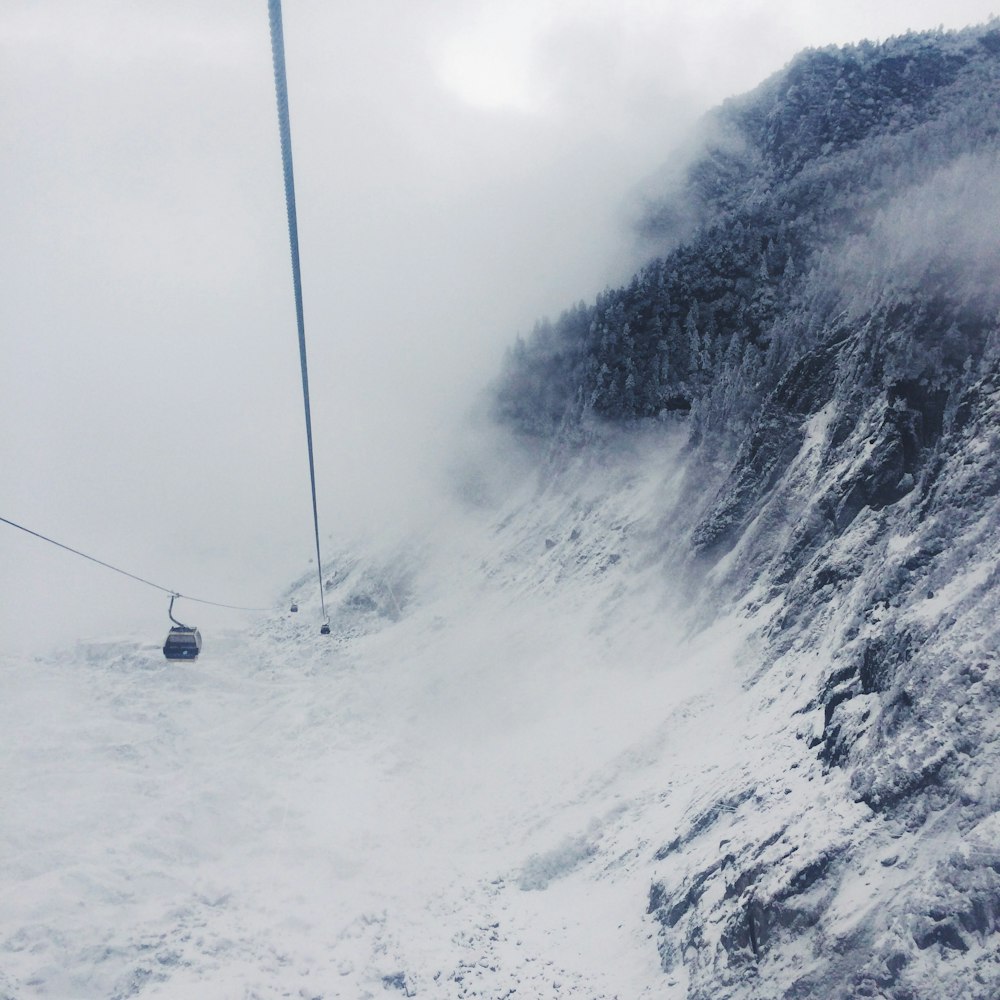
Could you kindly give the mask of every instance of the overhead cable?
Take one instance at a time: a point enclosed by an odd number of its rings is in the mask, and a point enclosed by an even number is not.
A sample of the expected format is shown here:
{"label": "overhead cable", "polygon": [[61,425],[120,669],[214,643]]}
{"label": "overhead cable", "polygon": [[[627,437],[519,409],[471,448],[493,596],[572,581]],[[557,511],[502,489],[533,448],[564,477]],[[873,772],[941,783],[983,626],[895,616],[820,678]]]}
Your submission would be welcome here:
{"label": "overhead cable", "polygon": [[316,554],[321,609],[324,621],[327,621],[321,554],[309,386],[297,220],[291,141],[290,125],[281,4],[279,0],[269,0],[269,19],[284,180],[285,195],[292,266],[306,432]]}
{"label": "overhead cable", "polygon": [[115,566],[8,519],[0,517],[0,521],[37,538],[136,581],[176,597],[202,604],[239,611],[270,611],[274,608],[250,607],[240,606],[213,601],[183,594],[175,589],[169,588]]}

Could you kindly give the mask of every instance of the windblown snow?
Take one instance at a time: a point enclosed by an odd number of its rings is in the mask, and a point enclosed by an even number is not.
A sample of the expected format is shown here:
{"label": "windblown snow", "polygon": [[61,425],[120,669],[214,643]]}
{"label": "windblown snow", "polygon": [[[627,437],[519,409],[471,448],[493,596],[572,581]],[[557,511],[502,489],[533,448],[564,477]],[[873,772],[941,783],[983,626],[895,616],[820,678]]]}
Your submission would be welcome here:
{"label": "windblown snow", "polygon": [[[339,553],[327,574],[334,635],[319,637],[309,576],[293,593],[301,610],[260,621],[244,633],[209,636],[197,663],[167,663],[152,638],[94,644],[29,662],[3,660],[3,891],[0,897],[0,994],[6,998],[370,998],[379,996],[657,998],[699,996],[706,982],[727,982],[717,996],[763,997],[826,968],[833,951],[867,932],[888,900],[932,889],[927,874],[955,854],[997,864],[996,816],[966,830],[885,830],[845,769],[830,766],[816,746],[836,739],[815,689],[832,668],[833,645],[817,641],[776,655],[765,634],[783,606],[756,587],[728,605],[674,561],[718,482],[719,470],[696,466],[681,431],[656,427],[608,435],[605,441],[471,504],[443,511],[440,526],[406,545]],[[934,615],[953,614],[981,580],[975,567],[934,596]],[[816,473],[813,453],[828,421],[814,417],[785,482]],[[991,962],[988,935],[956,955],[966,962]],[[876,695],[860,695],[837,706],[860,714]],[[905,559],[909,541],[895,537],[886,546]],[[717,963],[727,953],[732,969],[722,978]]]}
{"label": "windblown snow", "polygon": [[250,633],[210,636],[196,664],[166,663],[156,642],[110,641],[33,662],[4,661],[4,882],[0,950],[4,989],[11,997],[369,997],[392,987],[412,996],[663,996],[655,923],[645,913],[652,843],[636,830],[667,830],[733,766],[761,768],[760,747],[747,758],[746,728],[754,707],[739,686],[746,669],[748,622],[736,619],[706,637],[691,637],[668,581],[640,564],[683,473],[676,440],[667,440],[657,464],[574,470],[574,493],[527,484],[498,511],[469,514],[421,550],[393,551],[382,561],[346,556],[333,568],[334,641],[319,637],[308,583],[301,589],[300,611],[260,623]]}
{"label": "windblown snow", "polygon": [[605,469],[577,470],[574,495],[528,483],[499,510],[467,512],[423,546],[372,557],[344,555],[331,567],[334,637],[319,637],[308,582],[298,594],[301,611],[258,623],[246,634],[210,635],[196,664],[167,663],[154,640],[107,642],[29,662],[3,661],[4,817],[0,825],[5,862],[0,921],[1,993],[11,997],[368,997],[393,989],[426,996],[662,996],[655,923],[644,914],[650,874],[641,860],[653,847],[636,829],[668,829],[741,750],[750,703],[740,690],[748,622],[734,620],[707,640],[687,635],[668,581],[638,564],[654,536],[663,501],[684,474],[672,439],[653,468],[625,464],[608,483]]}

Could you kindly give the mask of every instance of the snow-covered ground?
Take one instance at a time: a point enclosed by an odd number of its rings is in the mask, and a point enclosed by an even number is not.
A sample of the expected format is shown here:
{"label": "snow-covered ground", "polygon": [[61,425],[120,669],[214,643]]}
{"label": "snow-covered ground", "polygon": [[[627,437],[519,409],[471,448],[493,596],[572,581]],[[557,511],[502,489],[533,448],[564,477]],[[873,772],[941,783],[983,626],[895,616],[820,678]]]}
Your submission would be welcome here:
{"label": "snow-covered ground", "polygon": [[676,440],[665,437],[657,460],[577,471],[571,493],[526,482],[497,509],[456,513],[420,543],[375,558],[342,556],[330,567],[334,636],[320,638],[309,582],[297,592],[302,611],[250,624],[246,632],[206,635],[203,656],[194,664],[165,662],[154,639],[110,641],[28,660],[4,659],[0,713],[3,807],[0,823],[0,995],[12,997],[367,997],[390,992],[433,997],[684,996],[683,983],[666,986],[656,946],[657,924],[644,913],[650,885],[648,858],[660,845],[639,832],[653,826],[669,841],[673,824],[742,741],[747,621],[731,621],[706,636],[686,635],[675,594],[659,563],[643,563],[683,473]]}
{"label": "snow-covered ground", "polygon": [[[202,998],[577,997],[592,1000],[887,996],[849,991],[905,974],[923,986],[996,982],[988,919],[961,907],[991,907],[997,824],[987,787],[960,818],[933,788],[906,813],[886,812],[880,802],[935,766],[948,719],[907,740],[908,761],[878,762],[892,747],[872,744],[868,772],[830,765],[843,726],[864,749],[883,694],[833,688],[844,623],[857,617],[850,600],[831,601],[790,631],[773,628],[789,611],[787,594],[762,591],[735,561],[754,562],[747,546],[703,576],[681,558],[720,470],[695,466],[678,432],[632,431],[520,475],[471,478],[477,503],[442,505],[436,524],[336,553],[326,570],[333,635],[318,635],[318,598],[311,573],[289,591],[301,609],[250,622],[242,632],[208,634],[196,664],[164,662],[158,636],[87,644],[41,657],[0,659],[0,996],[5,1000],[152,997]],[[985,607],[965,596],[982,583],[982,567],[969,561],[919,609],[983,637]],[[869,621],[850,642],[874,642],[881,615],[904,621],[910,603],[882,612],[863,595],[909,551],[910,540],[891,536],[852,585]],[[961,657],[948,667],[964,685],[992,685],[990,653],[973,669]],[[831,551],[845,560],[882,523],[875,512]],[[965,704],[986,746],[995,739],[986,696]],[[808,434],[787,483],[809,473],[816,442]],[[743,573],[745,594],[725,605],[734,573]]]}

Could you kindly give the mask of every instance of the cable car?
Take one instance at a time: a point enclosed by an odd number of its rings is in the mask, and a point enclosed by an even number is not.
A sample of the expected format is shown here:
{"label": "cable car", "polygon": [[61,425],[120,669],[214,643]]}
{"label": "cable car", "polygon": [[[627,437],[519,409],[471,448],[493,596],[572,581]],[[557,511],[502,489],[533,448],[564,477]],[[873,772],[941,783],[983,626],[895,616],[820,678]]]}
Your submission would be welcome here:
{"label": "cable car", "polygon": [[195,660],[201,651],[202,641],[198,628],[179,625],[171,627],[163,647],[164,656],[168,659],[176,659]]}
{"label": "cable car", "polygon": [[292,603],[290,607],[290,612],[293,613],[297,613],[298,611],[298,607],[297,603]]}
{"label": "cable car", "polygon": [[172,613],[173,604],[178,595],[174,593],[171,597],[168,613],[169,618],[174,624],[170,629],[163,647],[164,656],[168,659],[196,660],[202,647],[202,639],[199,631],[196,627],[185,625],[176,620]]}
{"label": "cable car", "polygon": [[331,631],[330,626],[328,622],[324,622],[320,630],[320,635],[329,635]]}

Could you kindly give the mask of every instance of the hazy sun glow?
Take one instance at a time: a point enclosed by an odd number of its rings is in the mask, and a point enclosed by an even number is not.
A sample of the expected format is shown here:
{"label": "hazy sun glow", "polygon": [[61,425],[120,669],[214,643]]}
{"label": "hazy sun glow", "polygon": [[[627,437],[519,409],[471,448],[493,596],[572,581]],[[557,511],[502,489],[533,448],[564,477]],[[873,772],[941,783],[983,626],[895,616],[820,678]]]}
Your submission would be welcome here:
{"label": "hazy sun glow", "polygon": [[439,80],[456,97],[470,106],[485,110],[508,110],[532,114],[541,110],[544,102],[537,76],[533,71],[533,58],[536,42],[546,19],[544,3],[535,8],[527,8],[519,6],[486,8],[472,21],[460,27],[441,42],[433,56]]}

